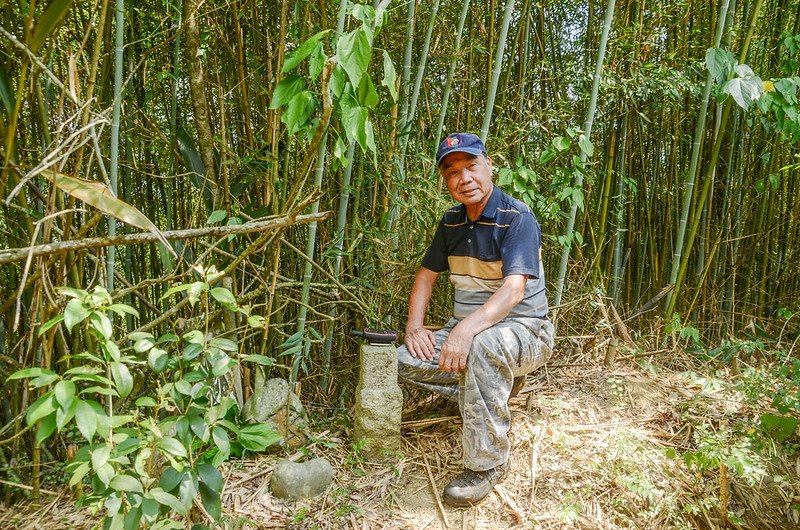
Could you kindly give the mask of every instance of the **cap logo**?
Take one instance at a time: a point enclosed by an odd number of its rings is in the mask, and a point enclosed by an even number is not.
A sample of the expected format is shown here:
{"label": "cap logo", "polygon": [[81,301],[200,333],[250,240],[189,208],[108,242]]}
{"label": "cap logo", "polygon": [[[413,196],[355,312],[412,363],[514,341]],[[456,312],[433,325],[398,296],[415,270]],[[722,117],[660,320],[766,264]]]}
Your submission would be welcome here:
{"label": "cap logo", "polygon": [[446,141],[447,141],[448,148],[449,147],[453,147],[459,145],[460,142],[458,136],[454,136],[452,137],[448,137]]}

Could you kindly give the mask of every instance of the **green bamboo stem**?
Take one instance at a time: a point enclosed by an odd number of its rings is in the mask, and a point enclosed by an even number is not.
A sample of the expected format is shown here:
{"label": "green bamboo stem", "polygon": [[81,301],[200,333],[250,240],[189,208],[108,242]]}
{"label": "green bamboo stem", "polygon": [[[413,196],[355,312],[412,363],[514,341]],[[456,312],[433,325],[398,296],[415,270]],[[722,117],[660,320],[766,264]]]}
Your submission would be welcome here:
{"label": "green bamboo stem", "polygon": [[493,110],[498,84],[503,63],[503,56],[505,49],[510,21],[512,16],[515,0],[507,0],[500,34],[498,38],[498,43],[494,60],[494,66],[486,104],[484,112],[484,116],[480,134],[481,140],[485,143],[487,139],[490,126],[493,114]]}
{"label": "green bamboo stem", "polygon": [[[591,139],[591,132],[595,114],[599,86],[610,28],[614,13],[615,0],[608,0],[601,37],[599,45],[591,94],[583,130],[587,139]],[[562,252],[558,275],[554,302],[556,306],[560,305],[565,281],[571,245],[569,239]],[[577,203],[573,202],[570,210],[565,235],[570,239],[573,231],[578,207]],[[579,170],[576,174],[575,186],[581,189],[583,182],[583,175]],[[581,164],[585,163],[587,159],[586,153],[582,150],[580,156]]]}
{"label": "green bamboo stem", "polygon": [[[114,96],[112,113],[109,178],[113,194],[118,195],[119,147],[119,132],[121,108],[122,90],[123,62],[124,28],[124,0],[116,0],[116,29],[114,80]],[[106,270],[106,283],[108,291],[113,292],[114,286],[115,247],[111,246],[107,249]],[[116,235],[116,218],[108,216],[108,236],[112,238]]]}
{"label": "green bamboo stem", "polygon": [[[710,188],[724,135],[720,134],[715,141],[708,165],[708,174],[704,181],[700,197],[697,201],[698,205],[689,231],[686,248],[691,249],[698,230],[701,218],[701,207],[706,201]],[[689,254],[688,250],[681,258],[678,273],[674,283],[675,287],[669,297],[666,314],[671,315],[675,308],[677,296],[681,289],[688,265]],[[739,64],[743,63],[746,59],[755,26],[763,0],[757,0],[756,6],[754,7],[751,20],[747,34],[743,42],[739,57]],[[725,132],[731,109],[731,98],[724,103],[719,129]],[[725,6],[727,6],[727,0],[725,0]],[[723,31],[719,27],[719,32]]]}

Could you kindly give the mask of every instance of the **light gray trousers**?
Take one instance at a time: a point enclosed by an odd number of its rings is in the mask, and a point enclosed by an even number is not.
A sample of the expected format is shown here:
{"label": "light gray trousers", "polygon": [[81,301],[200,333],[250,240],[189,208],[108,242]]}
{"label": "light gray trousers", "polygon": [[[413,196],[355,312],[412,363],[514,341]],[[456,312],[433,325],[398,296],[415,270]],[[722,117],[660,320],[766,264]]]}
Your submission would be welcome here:
{"label": "light gray trousers", "polygon": [[526,374],[542,366],[549,358],[552,352],[555,332],[553,324],[546,319],[506,319],[476,335],[467,358],[466,368],[460,373],[444,372],[438,368],[438,361],[442,346],[452,329],[459,323],[454,317],[441,329],[434,333],[436,345],[434,359],[430,361],[413,357],[404,345],[398,348],[398,378],[401,383],[414,385],[442,395],[459,403],[463,424],[463,441],[464,467],[476,471],[484,471],[505,463],[509,456],[510,446],[508,435],[511,417],[508,402],[514,377]]}

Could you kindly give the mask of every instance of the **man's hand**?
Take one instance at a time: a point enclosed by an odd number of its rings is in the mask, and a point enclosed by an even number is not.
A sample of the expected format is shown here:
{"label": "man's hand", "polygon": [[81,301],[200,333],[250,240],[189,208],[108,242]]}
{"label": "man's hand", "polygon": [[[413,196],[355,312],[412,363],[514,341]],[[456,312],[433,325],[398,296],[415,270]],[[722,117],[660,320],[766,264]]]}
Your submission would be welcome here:
{"label": "man's hand", "polygon": [[417,328],[407,329],[404,342],[410,354],[416,358],[430,360],[434,360],[435,350],[435,338],[433,332],[423,327],[415,327]]}
{"label": "man's hand", "polygon": [[474,336],[475,335],[460,323],[451,332],[442,347],[439,360],[439,367],[442,371],[458,373],[465,369],[467,360]]}

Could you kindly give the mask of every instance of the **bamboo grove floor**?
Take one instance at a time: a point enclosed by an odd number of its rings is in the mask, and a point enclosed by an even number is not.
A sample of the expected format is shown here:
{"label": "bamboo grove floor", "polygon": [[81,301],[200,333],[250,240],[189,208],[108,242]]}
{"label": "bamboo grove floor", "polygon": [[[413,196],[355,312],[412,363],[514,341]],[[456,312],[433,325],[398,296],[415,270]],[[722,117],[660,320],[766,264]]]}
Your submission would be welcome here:
{"label": "bamboo grove floor", "polygon": [[[311,456],[328,457],[336,471],[334,483],[319,497],[303,502],[287,502],[272,497],[267,487],[271,472],[281,455],[268,455],[229,463],[223,471],[227,483],[222,496],[227,528],[349,528],[354,530],[385,528],[429,529],[566,528],[595,529],[632,528],[721,528],[719,471],[716,467],[701,472],[670,456],[670,449],[680,452],[697,448],[695,432],[700,424],[723,434],[735,418],[758,413],[731,390],[706,383],[710,380],[687,372],[692,360],[685,354],[673,351],[642,355],[635,361],[623,351],[613,368],[603,367],[601,352],[578,339],[564,340],[546,368],[530,376],[522,393],[512,400],[512,466],[506,478],[482,504],[466,510],[442,507],[437,493],[460,469],[460,419],[442,400],[431,399],[408,408],[404,414],[403,457],[394,465],[373,465],[364,461],[350,443],[348,430],[321,430],[306,449],[291,456],[295,460]],[[728,511],[740,520],[729,528],[800,528],[800,458],[796,455],[765,461],[766,473],[751,483],[729,472]],[[48,498],[38,507],[28,504],[0,507],[0,528],[88,528],[96,518],[76,510],[65,493]]]}

